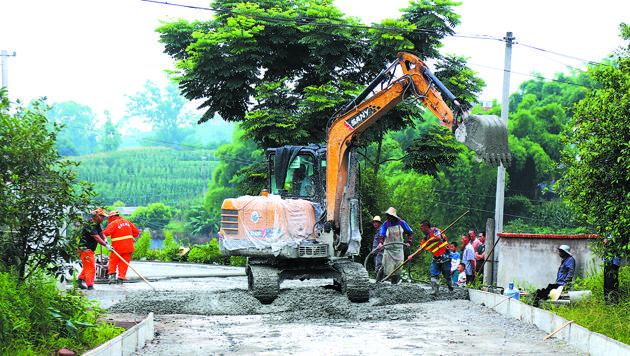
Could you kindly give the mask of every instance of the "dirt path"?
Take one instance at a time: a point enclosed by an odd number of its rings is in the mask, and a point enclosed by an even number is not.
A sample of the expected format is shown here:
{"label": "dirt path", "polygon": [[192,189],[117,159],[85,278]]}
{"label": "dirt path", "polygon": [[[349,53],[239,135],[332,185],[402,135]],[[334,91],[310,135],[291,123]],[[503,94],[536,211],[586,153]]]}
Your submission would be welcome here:
{"label": "dirt path", "polygon": [[369,303],[351,303],[338,291],[324,287],[328,283],[310,282],[284,282],[279,297],[269,305],[262,305],[242,288],[219,290],[198,290],[140,291],[130,294],[127,299],[108,308],[113,319],[140,318],[152,311],[155,315],[156,338],[135,354],[142,355],[372,355],[380,354],[395,355],[421,354],[426,355],[585,355],[580,351],[553,338],[543,341],[545,333],[529,325],[493,312],[483,313],[487,308],[467,301],[467,291],[462,289],[451,292],[442,290],[438,299],[430,296],[428,287],[416,284],[372,284]]}

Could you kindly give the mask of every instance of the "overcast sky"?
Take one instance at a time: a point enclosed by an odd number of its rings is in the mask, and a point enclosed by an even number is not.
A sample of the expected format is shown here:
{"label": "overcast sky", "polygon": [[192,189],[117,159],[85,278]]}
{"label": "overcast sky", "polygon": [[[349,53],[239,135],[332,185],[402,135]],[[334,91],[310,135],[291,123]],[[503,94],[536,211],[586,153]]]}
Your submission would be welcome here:
{"label": "overcast sky", "polygon": [[[29,101],[34,98],[47,97],[49,102],[73,101],[90,107],[99,115],[109,109],[115,122],[125,113],[125,95],[134,95],[148,79],[164,87],[167,83],[164,70],[173,68],[173,62],[162,51],[155,28],[160,25],[159,19],[178,18],[205,20],[211,18],[213,12],[132,0],[0,0],[0,49],[17,56],[7,58],[8,85],[11,100]],[[456,28],[457,36],[447,39],[443,52],[468,57],[470,66],[482,77],[488,86],[482,95],[481,100],[501,99],[505,45],[500,39],[510,30],[516,39],[512,55],[511,93],[534,70],[551,79],[556,72],[568,72],[567,66],[584,68],[583,60],[600,61],[621,44],[618,27],[623,20],[629,21],[630,7],[626,0],[601,0],[595,3],[579,0],[463,0],[463,5],[456,8],[463,24]],[[361,18],[366,25],[387,18],[398,17],[398,9],[408,6],[408,0],[336,0],[336,4],[344,13]],[[168,2],[208,7],[208,0],[169,0]]]}

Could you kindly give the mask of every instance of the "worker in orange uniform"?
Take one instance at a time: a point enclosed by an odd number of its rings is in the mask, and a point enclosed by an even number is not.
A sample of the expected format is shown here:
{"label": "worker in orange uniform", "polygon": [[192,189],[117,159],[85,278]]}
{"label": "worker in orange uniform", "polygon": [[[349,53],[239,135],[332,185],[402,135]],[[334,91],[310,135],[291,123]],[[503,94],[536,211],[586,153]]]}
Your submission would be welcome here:
{"label": "worker in orange uniform", "polygon": [[[104,236],[111,236],[112,245],[116,253],[111,254],[108,267],[109,280],[109,284],[122,284],[126,279],[126,273],[128,269],[128,264],[131,260],[131,255],[134,251],[134,238],[139,236],[139,230],[133,223],[121,217],[118,211],[114,210],[109,213],[108,218],[109,223],[103,232]],[[118,269],[118,278],[116,278],[116,272]],[[119,258],[121,257],[125,260],[123,261]]]}
{"label": "worker in orange uniform", "polygon": [[99,208],[92,212],[92,217],[90,222],[82,230],[79,249],[80,257],[83,266],[81,272],[78,277],[77,284],[80,289],[86,289],[90,290],[94,289],[94,284],[96,268],[95,261],[95,254],[94,252],[98,244],[103,245],[111,251],[111,246],[107,244],[107,240],[103,234],[102,231],[101,225],[107,215],[103,209]]}

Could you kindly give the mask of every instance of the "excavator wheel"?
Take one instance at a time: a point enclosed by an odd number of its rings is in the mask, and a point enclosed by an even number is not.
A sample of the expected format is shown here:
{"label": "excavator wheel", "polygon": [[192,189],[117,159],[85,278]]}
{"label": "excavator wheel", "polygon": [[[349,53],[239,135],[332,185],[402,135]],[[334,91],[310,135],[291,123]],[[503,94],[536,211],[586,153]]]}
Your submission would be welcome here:
{"label": "excavator wheel", "polygon": [[278,271],[276,268],[268,266],[256,266],[248,265],[246,271],[248,279],[248,288],[252,295],[256,298],[263,304],[270,304],[275,300],[279,293],[279,278]]}
{"label": "excavator wheel", "polygon": [[365,302],[369,300],[369,276],[365,268],[361,264],[349,261],[340,261],[335,263],[335,267],[340,273],[340,279],[338,282],[341,286],[341,292],[347,295],[348,299],[353,302]]}

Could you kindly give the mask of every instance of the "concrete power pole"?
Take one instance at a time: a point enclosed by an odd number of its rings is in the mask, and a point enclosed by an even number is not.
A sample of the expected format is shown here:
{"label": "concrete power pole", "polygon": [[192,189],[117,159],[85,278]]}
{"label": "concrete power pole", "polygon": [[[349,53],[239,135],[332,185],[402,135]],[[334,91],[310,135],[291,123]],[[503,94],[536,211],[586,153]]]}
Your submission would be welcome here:
{"label": "concrete power pole", "polygon": [[16,53],[14,51],[12,55],[8,54],[6,50],[2,50],[0,55],[1,59],[2,77],[2,88],[7,88],[8,90],[8,73],[7,58],[10,56],[16,57]]}
{"label": "concrete power pole", "polygon": [[207,191],[206,174],[206,167],[205,165],[206,159],[205,155],[204,157],[202,157],[203,162],[204,180],[204,200]]}
{"label": "concrete power pole", "polygon": [[[507,32],[505,37],[506,47],[505,51],[504,72],[502,100],[501,118],[507,128],[509,105],[509,88],[511,68],[511,59],[512,43],[515,37],[512,37],[512,32]],[[505,168],[501,163],[497,169],[497,181],[495,207],[494,232],[491,241],[493,244],[496,238],[496,233],[503,232],[504,201],[505,181]],[[494,252],[487,280],[488,284],[498,280],[498,271],[497,267],[500,256],[500,246],[497,245]]]}
{"label": "concrete power pole", "polygon": [[[507,32],[505,39],[506,43],[504,69],[503,89],[502,98],[501,118],[507,128],[509,104],[509,89],[511,66],[511,61],[512,41],[516,38],[512,37],[512,32]],[[504,199],[505,181],[505,168],[501,163],[498,168],[497,175],[496,200],[495,203],[495,232],[503,232]]]}

